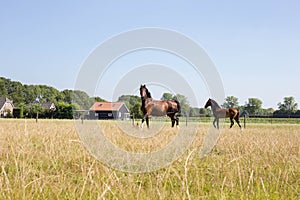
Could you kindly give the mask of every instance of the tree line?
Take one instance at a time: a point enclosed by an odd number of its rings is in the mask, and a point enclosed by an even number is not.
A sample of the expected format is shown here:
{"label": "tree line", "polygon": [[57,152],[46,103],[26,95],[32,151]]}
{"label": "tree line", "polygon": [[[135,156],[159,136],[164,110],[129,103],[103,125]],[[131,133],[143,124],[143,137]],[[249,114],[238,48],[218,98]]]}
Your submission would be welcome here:
{"label": "tree line", "polygon": [[[14,117],[34,117],[38,112],[40,118],[48,118],[71,119],[74,115],[74,110],[88,110],[95,101],[107,101],[99,97],[90,97],[86,92],[77,90],[76,91],[65,89],[67,90],[60,91],[51,86],[43,85],[31,85],[23,84],[17,81],[12,81],[4,77],[0,77],[0,96],[4,96],[12,100],[15,108],[14,111]],[[271,108],[266,109],[262,107],[262,101],[257,98],[249,98],[247,102],[243,105],[239,105],[237,97],[232,96],[228,96],[221,105],[223,108],[234,107],[238,108],[240,112],[249,116],[264,116],[287,117],[291,117],[300,116],[300,110],[298,110],[298,105],[295,101],[294,97],[284,97],[283,102],[279,102],[277,111]],[[202,108],[191,107],[187,97],[181,94],[164,93],[161,98],[161,100],[173,100],[175,99],[179,101],[181,106],[181,115],[190,117],[207,116],[211,116],[211,110]],[[130,111],[130,114],[135,116],[135,118],[142,118],[143,116],[141,109],[141,100],[139,96],[133,95],[123,95],[118,98],[118,101],[124,102]],[[55,112],[43,109],[40,104],[46,102],[51,102],[55,104],[56,108]],[[31,104],[38,101],[40,103]]]}
{"label": "tree line", "polygon": [[272,108],[262,108],[262,103],[263,103],[260,99],[256,98],[248,98],[248,101],[243,105],[239,105],[238,102],[238,98],[233,96],[230,96],[226,97],[225,101],[222,105],[222,107],[226,108],[231,107],[235,107],[239,109],[241,113],[243,113],[249,116],[256,117],[272,116],[275,117],[300,117],[300,110],[298,110],[298,105],[295,100],[296,99],[292,96],[284,97],[283,102],[279,102],[277,105],[278,107],[276,111]]}
{"label": "tree line", "polygon": [[[77,90],[75,91],[67,89],[62,91],[60,91],[53,87],[45,85],[32,85],[22,84],[21,82],[15,81],[2,77],[0,77],[0,96],[4,96],[8,98],[13,101],[14,107],[14,117],[21,117],[19,118],[28,117],[35,117],[38,112],[40,118],[51,118],[68,119],[72,119],[74,110],[86,110],[90,108],[94,101],[106,101],[99,97],[90,97],[86,92]],[[41,104],[46,102],[50,102],[55,104],[56,110],[52,112],[42,107]]]}
{"label": "tree line", "polygon": [[[268,108],[266,109],[262,107],[262,101],[257,98],[248,98],[248,101],[243,105],[239,105],[237,97],[231,96],[227,96],[224,102],[220,106],[224,108],[228,108],[232,107],[240,109],[240,114],[252,117],[300,117],[300,110],[298,110],[298,105],[295,101],[294,97],[284,97],[283,102],[278,102],[278,107],[277,111],[272,108]],[[213,115],[210,109],[191,107],[187,97],[181,94],[174,95],[170,93],[164,93],[161,98],[161,100],[173,100],[175,99],[179,101],[181,106],[181,116],[194,117],[205,116],[207,117]],[[123,95],[117,100],[124,102],[131,112],[137,118],[142,118],[143,115],[140,109],[141,105],[141,101],[139,96],[129,95]]]}

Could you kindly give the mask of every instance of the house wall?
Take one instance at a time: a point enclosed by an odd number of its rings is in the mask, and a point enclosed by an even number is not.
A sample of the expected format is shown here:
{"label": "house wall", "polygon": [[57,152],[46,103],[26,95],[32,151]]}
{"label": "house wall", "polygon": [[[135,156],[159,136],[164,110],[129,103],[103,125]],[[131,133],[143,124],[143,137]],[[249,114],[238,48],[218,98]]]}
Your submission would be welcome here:
{"label": "house wall", "polygon": [[[115,111],[96,111],[95,113],[99,114],[98,115],[98,119],[115,119],[115,116],[117,119],[118,113]],[[96,117],[97,119],[97,116]]]}
{"label": "house wall", "polygon": [[0,111],[1,118],[2,117],[6,117],[8,115],[8,111],[6,110],[10,110],[10,114],[13,115],[13,105],[11,103],[5,102],[3,106]]}
{"label": "house wall", "polygon": [[124,120],[125,119],[129,119],[129,112],[127,108],[124,103],[118,111],[100,111],[90,110],[90,119],[120,119]]}
{"label": "house wall", "polygon": [[126,115],[125,113],[117,111],[93,111],[91,112],[90,113],[90,118],[93,119],[108,119],[106,120],[111,119],[124,119],[128,118],[129,114]]}
{"label": "house wall", "polygon": [[122,106],[119,110],[119,112],[122,114],[117,116],[119,116],[119,119],[126,120],[129,118],[129,110],[125,107],[127,106],[123,105]]}

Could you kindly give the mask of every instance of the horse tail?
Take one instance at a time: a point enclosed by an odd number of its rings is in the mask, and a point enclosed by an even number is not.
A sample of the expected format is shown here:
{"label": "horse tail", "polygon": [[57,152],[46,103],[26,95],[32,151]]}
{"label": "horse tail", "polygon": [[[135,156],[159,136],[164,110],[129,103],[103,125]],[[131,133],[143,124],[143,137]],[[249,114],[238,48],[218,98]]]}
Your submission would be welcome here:
{"label": "horse tail", "polygon": [[176,102],[178,111],[177,114],[178,112],[177,116],[180,116],[181,114],[181,106],[178,100],[173,100]]}

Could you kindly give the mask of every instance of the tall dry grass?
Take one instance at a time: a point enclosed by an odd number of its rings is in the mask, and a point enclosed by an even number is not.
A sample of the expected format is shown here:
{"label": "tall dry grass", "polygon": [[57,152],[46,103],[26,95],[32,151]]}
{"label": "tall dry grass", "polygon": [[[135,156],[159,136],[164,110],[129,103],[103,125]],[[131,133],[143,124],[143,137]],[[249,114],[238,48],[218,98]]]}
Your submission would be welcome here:
{"label": "tall dry grass", "polygon": [[[232,130],[224,129],[217,144],[209,156],[199,159],[199,153],[204,135],[207,131],[208,124],[202,123],[198,127],[196,138],[187,152],[171,165],[155,172],[138,174],[121,172],[107,167],[89,155],[79,138],[75,130],[73,121],[63,120],[40,120],[38,124],[33,120],[14,120],[0,119],[0,199],[300,199],[300,125],[279,125],[249,124],[247,128],[241,132],[236,126]],[[115,136],[110,135],[111,139],[117,144],[131,150],[133,146],[127,146],[126,141],[118,140]],[[110,122],[105,122],[101,127],[112,126]],[[168,129],[170,137],[175,133]],[[156,141],[164,141],[158,135]],[[135,149],[141,144],[136,143]]]}

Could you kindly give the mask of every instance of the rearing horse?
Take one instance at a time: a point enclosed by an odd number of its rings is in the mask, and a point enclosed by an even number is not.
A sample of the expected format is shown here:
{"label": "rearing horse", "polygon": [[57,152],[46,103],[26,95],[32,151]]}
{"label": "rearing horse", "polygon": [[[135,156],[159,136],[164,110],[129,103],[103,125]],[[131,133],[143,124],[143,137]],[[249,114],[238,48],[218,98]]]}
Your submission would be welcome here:
{"label": "rearing horse", "polygon": [[[220,129],[219,128],[219,118],[230,118],[231,123],[230,128],[234,125],[234,120],[235,120],[240,128],[242,128],[240,124],[239,117],[239,110],[236,108],[221,108],[218,104],[217,102],[212,99],[209,98],[205,105],[205,109],[206,108],[210,106],[211,106],[213,113],[213,114],[215,118],[213,122],[214,127]],[[215,122],[217,122],[217,127],[216,127]]]}
{"label": "rearing horse", "polygon": [[140,92],[142,103],[141,109],[144,115],[141,126],[143,127],[143,124],[145,120],[148,128],[149,128],[149,116],[166,116],[166,115],[171,118],[172,123],[172,127],[174,127],[176,121],[176,126],[180,125],[179,124],[179,119],[178,114],[180,113],[181,109],[179,102],[176,100],[156,100],[152,99],[151,94],[146,87],[146,85],[141,85],[140,88]]}

